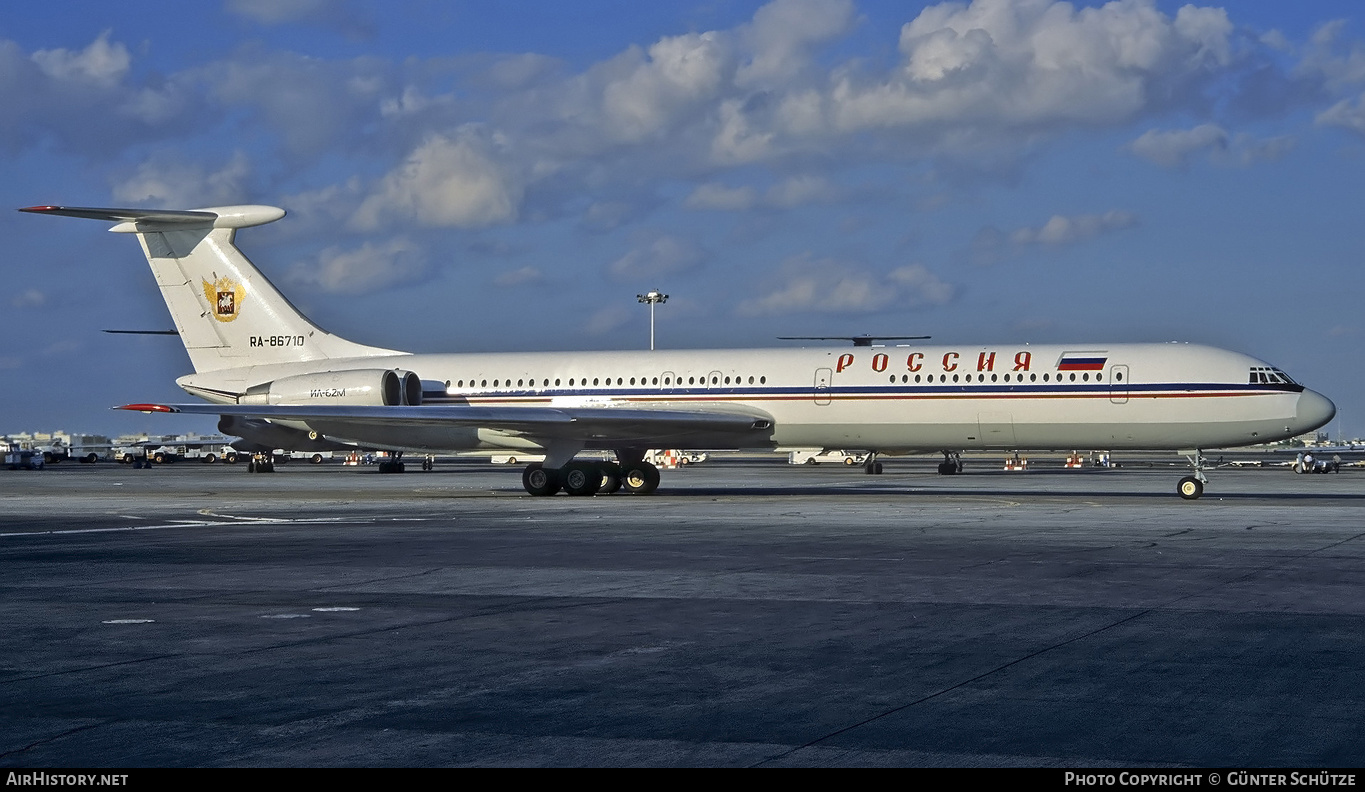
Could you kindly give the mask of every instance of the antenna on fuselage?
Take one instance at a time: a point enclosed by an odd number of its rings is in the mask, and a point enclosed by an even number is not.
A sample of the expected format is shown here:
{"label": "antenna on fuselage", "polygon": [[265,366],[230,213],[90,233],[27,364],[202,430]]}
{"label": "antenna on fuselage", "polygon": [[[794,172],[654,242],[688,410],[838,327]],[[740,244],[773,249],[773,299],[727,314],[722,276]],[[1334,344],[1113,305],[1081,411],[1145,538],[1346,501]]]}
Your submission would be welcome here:
{"label": "antenna on fuselage", "polygon": [[851,341],[855,347],[872,347],[875,342],[882,341],[917,340],[927,340],[932,336],[881,336],[859,335],[857,336],[813,337],[778,337],[779,340],[834,340]]}

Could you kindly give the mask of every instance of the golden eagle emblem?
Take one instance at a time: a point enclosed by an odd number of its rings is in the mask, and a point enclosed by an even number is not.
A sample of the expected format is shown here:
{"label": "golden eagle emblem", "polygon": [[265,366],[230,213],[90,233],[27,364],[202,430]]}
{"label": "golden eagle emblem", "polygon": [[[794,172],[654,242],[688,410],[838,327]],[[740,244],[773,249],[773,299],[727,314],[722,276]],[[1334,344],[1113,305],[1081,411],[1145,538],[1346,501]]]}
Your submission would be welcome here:
{"label": "golden eagle emblem", "polygon": [[223,277],[212,283],[202,280],[203,289],[207,300],[211,306],[214,318],[221,322],[232,322],[238,317],[246,291],[245,287],[227,277]]}

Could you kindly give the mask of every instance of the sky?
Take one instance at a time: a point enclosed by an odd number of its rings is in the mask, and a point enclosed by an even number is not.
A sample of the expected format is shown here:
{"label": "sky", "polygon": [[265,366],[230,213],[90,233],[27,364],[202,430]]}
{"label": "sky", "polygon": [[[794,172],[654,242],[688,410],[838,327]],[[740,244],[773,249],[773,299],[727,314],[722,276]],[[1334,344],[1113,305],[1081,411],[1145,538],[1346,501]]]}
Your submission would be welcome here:
{"label": "sky", "polygon": [[[928,335],[948,345],[1194,341],[1256,355],[1337,402],[1331,436],[1365,436],[1365,272],[1365,6],[1355,2],[1189,4],[1144,0],[1105,3],[989,0],[931,4],[853,0],[702,0],[665,3],[438,0],[246,0],[5,3],[0,19],[0,204],[180,208],[256,202],[288,209],[285,220],[239,233],[237,244],[318,325],[355,341],[418,352],[648,349],[649,313],[635,295],[657,288],[671,296],[656,312],[658,347],[779,347],[788,335]],[[187,401],[173,379],[192,370],[175,337],[110,335],[104,329],[163,329],[172,326],[136,242],[97,222],[0,211],[0,317],[0,432],[213,431],[212,420],[109,412],[116,403]]]}

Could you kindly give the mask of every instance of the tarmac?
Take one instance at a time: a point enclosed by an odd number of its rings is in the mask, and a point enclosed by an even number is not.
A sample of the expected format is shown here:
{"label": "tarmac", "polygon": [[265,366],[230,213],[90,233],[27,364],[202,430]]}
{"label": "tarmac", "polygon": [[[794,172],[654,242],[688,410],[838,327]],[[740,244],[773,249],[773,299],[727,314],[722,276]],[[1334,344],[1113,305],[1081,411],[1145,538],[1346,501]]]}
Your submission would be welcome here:
{"label": "tarmac", "polygon": [[720,459],[665,473],[656,495],[534,498],[522,492],[518,467],[444,461],[433,471],[380,476],[375,469],[291,463],[272,475],[192,462],[141,470],[106,463],[0,473],[0,766],[11,768],[241,766],[535,766],[1362,767],[1365,751],[1365,469],[1297,476],[1282,468],[1214,469],[1202,500],[1180,500],[1173,454],[1138,468],[1003,472],[997,460],[970,460],[962,476],[937,476],[935,459],[890,459],[881,477],[843,466],[793,467],[778,461]]}

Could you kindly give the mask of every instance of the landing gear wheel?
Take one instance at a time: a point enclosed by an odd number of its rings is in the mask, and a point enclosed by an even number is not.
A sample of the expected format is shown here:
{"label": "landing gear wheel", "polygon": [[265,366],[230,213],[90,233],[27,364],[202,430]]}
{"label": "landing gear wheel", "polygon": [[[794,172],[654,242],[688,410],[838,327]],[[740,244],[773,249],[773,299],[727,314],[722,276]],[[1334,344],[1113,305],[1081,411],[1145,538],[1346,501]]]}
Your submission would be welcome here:
{"label": "landing gear wheel", "polygon": [[603,474],[598,465],[589,463],[571,463],[564,466],[561,470],[563,488],[566,493],[573,496],[589,496],[597,493],[602,484]]}
{"label": "landing gear wheel", "polygon": [[872,475],[879,475],[883,473],[883,466],[881,462],[873,461],[869,461],[864,464],[865,474]]}
{"label": "landing gear wheel", "polygon": [[627,492],[633,494],[650,494],[656,489],[660,481],[660,473],[656,466],[646,462],[623,465],[622,478],[622,488]]}
{"label": "landing gear wheel", "polygon": [[534,463],[529,465],[524,469],[522,477],[524,487],[528,493],[534,496],[548,496],[553,495],[559,491],[561,487],[559,471],[555,469],[546,469],[539,463]]}
{"label": "landing gear wheel", "polygon": [[622,470],[619,464],[612,462],[605,462],[600,465],[602,480],[599,490],[599,494],[611,494],[619,491],[622,487]]}
{"label": "landing gear wheel", "polygon": [[1183,499],[1190,500],[1198,499],[1202,495],[1204,486],[1197,478],[1191,476],[1182,478],[1179,482],[1177,489],[1178,493]]}

